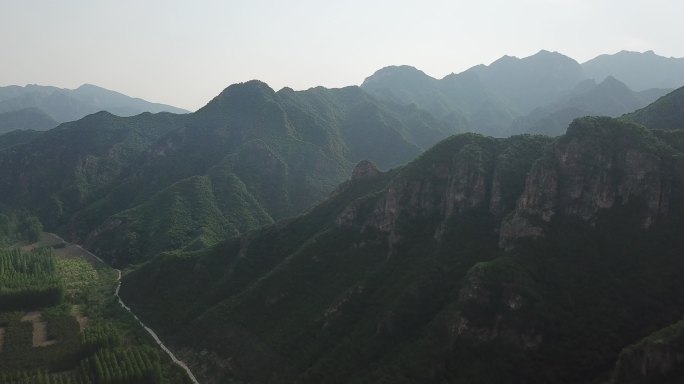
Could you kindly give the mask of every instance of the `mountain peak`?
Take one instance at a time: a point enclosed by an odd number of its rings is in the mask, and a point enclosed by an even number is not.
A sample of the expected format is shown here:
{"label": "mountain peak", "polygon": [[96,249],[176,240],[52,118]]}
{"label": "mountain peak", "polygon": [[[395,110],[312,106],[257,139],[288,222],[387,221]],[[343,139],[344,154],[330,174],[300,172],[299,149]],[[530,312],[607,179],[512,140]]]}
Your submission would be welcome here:
{"label": "mountain peak", "polygon": [[623,50],[614,54],[606,54],[600,55],[582,64],[585,75],[590,78],[601,79],[611,75],[619,79],[635,91],[641,91],[654,88],[675,88],[684,85],[684,58],[668,58],[657,54],[652,50],[641,52]]}
{"label": "mountain peak", "polygon": [[504,55],[490,64],[490,66],[493,66],[503,64],[520,60],[518,57],[508,55]]}
{"label": "mountain peak", "polygon": [[352,173],[352,180],[356,181],[357,180],[362,180],[371,179],[376,177],[381,173],[377,168],[371,161],[367,160],[363,160],[357,164],[354,169]]}
{"label": "mountain peak", "polygon": [[616,87],[623,88],[628,88],[626,89],[630,88],[625,84],[611,75],[608,75],[602,82],[597,85],[600,87],[605,87],[616,88]]}
{"label": "mountain peak", "polygon": [[96,85],[88,83],[85,83],[83,84],[77,88],[75,89],[78,90],[94,89],[101,90],[105,90],[105,89]]}
{"label": "mountain peak", "polygon": [[397,66],[387,66],[377,71],[372,75],[366,78],[361,86],[362,87],[372,86],[376,84],[381,84],[387,81],[417,82],[435,80],[424,72],[412,66],[406,65],[401,65]]}
{"label": "mountain peak", "polygon": [[568,58],[568,56],[556,51],[551,51],[543,49],[534,54],[529,57],[557,57]]}
{"label": "mountain peak", "polygon": [[[659,56],[653,51],[655,50],[650,50],[642,52],[636,51],[622,50],[617,53],[614,55],[627,56]],[[600,55],[603,56],[611,56],[609,55]]]}
{"label": "mountain peak", "polygon": [[252,80],[245,82],[232,84],[226,88],[206,105],[197,112],[215,108],[221,109],[228,105],[242,105],[257,104],[272,98],[276,92],[266,83],[259,80]]}
{"label": "mountain peak", "polygon": [[236,83],[230,85],[221,92],[221,94],[228,94],[238,92],[265,92],[269,94],[274,94],[275,92],[268,84],[262,81],[254,79],[246,82]]}
{"label": "mountain peak", "polygon": [[416,68],[412,66],[408,65],[393,65],[391,66],[387,66],[382,68],[375,72],[375,74],[398,74],[419,73],[424,73]]}

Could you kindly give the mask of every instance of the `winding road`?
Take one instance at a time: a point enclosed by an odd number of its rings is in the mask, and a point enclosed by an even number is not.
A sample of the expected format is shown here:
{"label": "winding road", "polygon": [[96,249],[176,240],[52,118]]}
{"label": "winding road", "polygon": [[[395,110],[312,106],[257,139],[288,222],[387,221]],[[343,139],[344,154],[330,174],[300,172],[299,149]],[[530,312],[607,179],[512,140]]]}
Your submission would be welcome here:
{"label": "winding road", "polygon": [[[188,376],[194,384],[199,384],[197,379],[185,363],[177,358],[172,351],[168,349],[158,336],[155,331],[144,324],[130,308],[123,301],[119,294],[121,286],[121,277],[122,275],[121,270],[113,268],[118,273],[117,284],[114,294],[122,308],[129,312],[134,318],[152,337],[161,349],[170,357],[173,362],[183,369],[184,369]],[[73,246],[78,248],[90,256],[102,263],[108,265],[106,262],[96,255],[79,245],[70,243],[54,233],[49,233],[47,234],[59,240],[64,244]]]}

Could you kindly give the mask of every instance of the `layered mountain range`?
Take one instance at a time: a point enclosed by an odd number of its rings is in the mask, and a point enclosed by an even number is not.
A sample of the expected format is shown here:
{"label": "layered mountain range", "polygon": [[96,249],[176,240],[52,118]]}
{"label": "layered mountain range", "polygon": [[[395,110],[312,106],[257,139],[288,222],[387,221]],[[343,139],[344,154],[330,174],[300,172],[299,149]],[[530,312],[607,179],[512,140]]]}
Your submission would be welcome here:
{"label": "layered mountain range", "polygon": [[160,256],[125,277],[122,293],[151,325],[161,330],[207,382],[307,383],[444,382],[511,383],[638,382],[681,379],[680,333],[668,329],[684,315],[684,303],[681,299],[684,239],[684,165],[682,148],[669,143],[681,142],[682,131],[651,131],[639,125],[609,118],[586,118],[573,121],[566,134],[555,140],[538,136],[516,136],[502,140],[467,134],[446,139],[404,167],[383,173],[365,161],[356,166],[352,179],[339,187],[332,197],[298,218],[281,222],[201,251]]}
{"label": "layered mountain range", "polygon": [[[258,80],[231,85],[201,109],[191,114],[145,113],[122,118],[104,110],[44,132],[16,131],[0,136],[0,211],[24,210],[38,216],[46,228],[83,245],[117,267],[127,267],[120,295],[171,345],[204,383],[503,383],[677,383],[683,378],[681,339],[684,302],[681,297],[684,241],[684,87],[671,92],[653,87],[677,87],[680,59],[666,59],[650,54],[621,53],[581,65],[559,54],[544,51],[523,60],[509,57],[437,80],[409,67],[386,68],[367,79],[361,87],[274,90]],[[636,59],[663,65],[657,77],[634,76],[643,68],[616,59]],[[600,77],[609,64],[617,69]],[[590,114],[622,117],[575,117]]]}
{"label": "layered mountain range", "polygon": [[603,115],[616,117],[647,105],[672,90],[684,85],[684,59],[667,58],[656,55],[651,51],[645,53],[621,52],[614,55],[603,55],[582,64],[560,53],[543,50],[536,54],[522,59],[505,56],[489,65],[479,65],[457,74],[451,74],[441,79],[432,78],[416,68],[405,66],[383,68],[365,80],[361,87],[378,98],[402,104],[414,104],[447,123],[456,122],[468,131],[501,137],[522,133],[562,134],[573,118],[589,115]]}
{"label": "layered mountain range", "polygon": [[53,128],[62,123],[80,119],[90,114],[105,110],[120,116],[131,116],[146,112],[156,113],[160,112],[187,113],[188,111],[168,105],[153,103],[89,84],[85,84],[73,90],[48,86],[33,85],[0,87],[0,134],[14,130],[33,130],[42,131]]}
{"label": "layered mountain range", "polygon": [[0,152],[0,203],[8,207],[29,207],[40,215],[47,226],[85,244],[120,266],[168,250],[184,248],[201,248],[217,241],[301,212],[323,199],[350,174],[354,163],[367,158],[385,169],[405,163],[435,143],[456,132],[429,114],[414,107],[380,102],[357,87],[332,90],[319,88],[298,92],[287,89],[275,92],[263,82],[254,81],[231,86],[194,114],[178,115],[166,113],[121,117],[101,112],[37,135],[16,133],[5,138],[9,146]]}

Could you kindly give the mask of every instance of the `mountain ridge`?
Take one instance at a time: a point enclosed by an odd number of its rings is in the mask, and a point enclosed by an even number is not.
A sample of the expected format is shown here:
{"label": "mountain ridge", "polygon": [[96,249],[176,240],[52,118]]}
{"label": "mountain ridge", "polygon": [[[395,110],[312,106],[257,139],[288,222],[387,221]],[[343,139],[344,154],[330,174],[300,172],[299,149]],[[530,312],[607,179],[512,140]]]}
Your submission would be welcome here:
{"label": "mountain ridge", "polygon": [[35,108],[47,115],[57,123],[62,123],[77,120],[87,115],[103,110],[107,110],[116,115],[127,117],[146,112],[160,112],[187,113],[187,110],[163,104],[149,102],[139,98],[135,98],[91,84],[84,84],[75,89],[62,88],[31,84],[24,86],[6,86],[0,87],[0,113],[14,111],[29,108]]}
{"label": "mountain ridge", "polygon": [[[587,118],[576,120],[566,134],[556,139],[525,135],[501,140],[468,133],[447,138],[403,168],[350,181],[328,200],[297,218],[285,220],[196,253],[161,255],[125,278],[122,293],[148,322],[156,326],[191,361],[217,382],[232,377],[253,382],[377,382],[381,380],[419,382],[455,381],[496,383],[514,376],[530,383],[591,381],[610,377],[622,349],[682,316],[684,303],[676,297],[684,264],[676,252],[681,246],[681,214],[684,210],[681,153],[641,126],[609,118]],[[661,278],[640,280],[633,277],[643,273]],[[528,227],[512,229],[524,217]],[[590,358],[582,358],[588,350],[595,350]],[[234,362],[230,367],[220,363],[228,359]],[[161,298],[152,287],[165,292]],[[646,310],[651,316],[639,317]]]}
{"label": "mountain ridge", "polygon": [[[130,117],[118,117],[108,112],[98,112],[75,122],[63,124],[38,136],[0,151],[0,171],[3,175],[1,204],[29,206],[41,215],[47,227],[58,231],[72,240],[81,242],[118,266],[139,262],[162,251],[202,248],[220,240],[299,213],[325,198],[352,172],[353,163],[368,158],[384,170],[403,163],[452,133],[453,129],[416,108],[379,101],[357,87],[334,89],[315,88],[298,92],[283,90],[276,92],[263,82],[252,81],[229,86],[194,114],[146,113]],[[166,220],[149,219],[152,212],[167,212]],[[24,141],[24,135],[7,142]],[[32,154],[37,152],[44,154],[36,159]]]}
{"label": "mountain ridge", "polygon": [[[590,114],[617,116],[635,109],[644,107],[668,90],[684,85],[684,80],[676,70],[662,71],[656,76],[645,75],[636,89],[632,78],[644,72],[649,64],[655,68],[680,65],[678,59],[662,64],[663,57],[652,54],[647,55],[656,59],[645,63],[629,64],[633,55],[628,55],[627,59],[601,64],[606,59],[610,61],[621,54],[600,56],[582,64],[560,53],[541,50],[535,54],[524,58],[505,56],[488,65],[478,65],[459,73],[452,73],[440,79],[434,78],[415,68],[408,66],[396,66],[383,68],[364,80],[361,87],[378,98],[407,105],[414,104],[446,122],[461,121],[460,125],[466,130],[501,137],[527,132],[529,130],[558,134],[575,118]],[[592,79],[601,85],[614,78],[639,92],[630,102],[620,101],[625,106],[581,107],[567,105],[545,122],[555,127],[548,130],[519,123],[534,120],[539,108],[558,109],[555,105],[566,103],[568,95],[574,93],[583,82]],[[593,68],[600,64],[605,73],[599,73]]]}

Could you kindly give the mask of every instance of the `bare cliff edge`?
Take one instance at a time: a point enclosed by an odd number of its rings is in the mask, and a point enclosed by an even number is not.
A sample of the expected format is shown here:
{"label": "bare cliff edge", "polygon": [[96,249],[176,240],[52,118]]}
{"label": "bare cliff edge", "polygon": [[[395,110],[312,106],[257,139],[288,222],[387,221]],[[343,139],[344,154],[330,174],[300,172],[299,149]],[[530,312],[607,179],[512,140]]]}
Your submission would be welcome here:
{"label": "bare cliff edge", "polygon": [[[541,237],[555,216],[572,216],[593,225],[600,211],[635,202],[641,203],[640,220],[642,228],[647,229],[656,223],[667,219],[670,214],[670,201],[674,185],[681,181],[681,158],[678,153],[642,126],[609,118],[594,117],[575,120],[564,136],[544,148],[549,140],[541,137],[518,136],[504,141],[473,135],[462,135],[444,141],[410,165],[389,186],[381,199],[368,196],[367,200],[376,200],[370,209],[364,209],[369,201],[359,200],[347,207],[337,219],[339,227],[355,227],[362,231],[372,228],[389,234],[395,243],[401,235],[399,221],[431,216],[442,224],[456,215],[470,209],[485,209],[501,220],[499,243],[502,248],[511,249],[519,239]],[[434,235],[438,240],[444,227],[440,225]],[[456,152],[446,152],[440,147],[445,147]]]}
{"label": "bare cliff edge", "polygon": [[[617,378],[645,371],[679,372],[681,347],[646,344],[625,348],[684,314],[684,303],[674,297],[682,286],[679,274],[684,268],[676,249],[683,249],[681,223],[684,161],[683,155],[643,126],[609,118],[594,117],[574,120],[565,136],[555,139],[526,135],[497,139],[472,134],[456,135],[441,142],[405,167],[382,173],[366,160],[355,167],[352,179],[340,185],[330,198],[301,217],[282,221],[199,254],[162,257],[127,276],[122,293],[149,323],[162,328],[210,383],[222,375],[260,382],[350,382],[356,373],[371,383],[391,372],[416,378],[414,382],[436,382],[446,377],[462,377],[465,382],[483,372],[493,373],[492,382],[510,377],[524,377],[545,368],[545,377],[560,383],[607,379],[612,370]],[[419,368],[401,363],[401,350],[425,364]],[[472,367],[458,363],[472,357],[472,347],[492,359],[478,358]],[[506,368],[495,364],[500,358],[513,359]],[[657,283],[634,276],[659,276]],[[575,251],[573,234],[583,241]],[[582,357],[591,348],[597,348],[591,358]],[[330,377],[330,366],[336,366],[334,380]],[[669,232],[657,238],[663,227]]]}
{"label": "bare cliff edge", "polygon": [[667,218],[673,185],[676,179],[675,163],[678,159],[674,150],[658,140],[643,127],[605,118],[587,118],[572,122],[565,136],[556,141],[533,166],[528,175],[523,193],[519,198],[514,212],[503,221],[501,226],[500,245],[508,249],[520,238],[533,238],[542,236],[550,221],[557,215],[573,216],[590,223],[594,222],[600,210],[627,204],[638,199],[643,205],[640,220],[643,228],[648,228],[657,222]]}
{"label": "bare cliff edge", "polygon": [[620,354],[612,380],[612,384],[662,383],[661,384],[679,383],[684,372],[684,319],[650,335],[637,343],[625,348]]}

